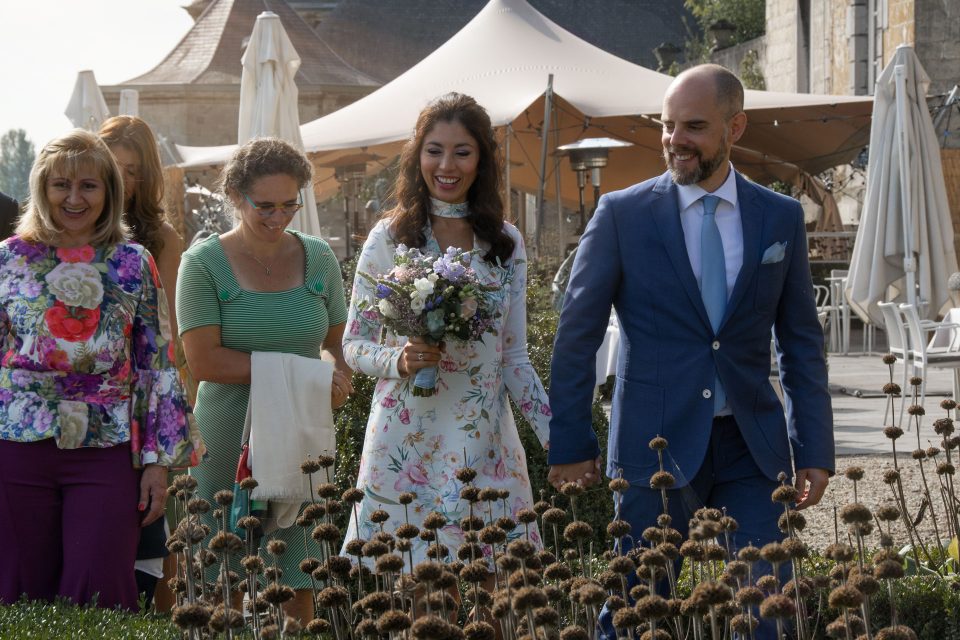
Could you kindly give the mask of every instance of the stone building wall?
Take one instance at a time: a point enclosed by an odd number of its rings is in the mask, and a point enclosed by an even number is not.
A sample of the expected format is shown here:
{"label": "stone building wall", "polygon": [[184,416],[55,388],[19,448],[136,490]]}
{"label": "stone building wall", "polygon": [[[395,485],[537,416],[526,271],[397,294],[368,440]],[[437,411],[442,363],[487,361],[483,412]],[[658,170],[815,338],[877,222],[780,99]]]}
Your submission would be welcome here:
{"label": "stone building wall", "polygon": [[799,14],[797,8],[797,0],[766,0],[766,50],[764,72],[768,91],[796,91],[798,82],[797,63]]}

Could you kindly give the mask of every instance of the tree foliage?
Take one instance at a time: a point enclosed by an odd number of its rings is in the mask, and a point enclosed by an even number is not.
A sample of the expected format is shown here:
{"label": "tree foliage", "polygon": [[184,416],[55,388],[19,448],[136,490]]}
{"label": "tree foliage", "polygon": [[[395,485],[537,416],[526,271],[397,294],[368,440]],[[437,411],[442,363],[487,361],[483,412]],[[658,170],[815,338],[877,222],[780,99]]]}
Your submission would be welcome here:
{"label": "tree foliage", "polygon": [[734,39],[734,45],[761,36],[765,31],[765,0],[685,0],[685,6],[693,15],[704,33],[714,23],[722,19],[729,21],[736,27],[736,33]]}
{"label": "tree foliage", "polygon": [[27,138],[26,133],[23,129],[10,129],[0,137],[0,191],[23,202],[29,194],[29,175],[35,156],[35,148],[32,142]]}

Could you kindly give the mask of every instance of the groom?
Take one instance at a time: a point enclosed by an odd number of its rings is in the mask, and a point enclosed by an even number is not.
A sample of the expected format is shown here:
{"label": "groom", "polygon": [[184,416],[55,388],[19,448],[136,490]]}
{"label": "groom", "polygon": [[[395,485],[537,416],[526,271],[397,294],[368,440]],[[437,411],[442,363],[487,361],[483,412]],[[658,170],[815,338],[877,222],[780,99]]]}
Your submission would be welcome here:
{"label": "groom", "polygon": [[[609,434],[607,476],[621,474],[632,484],[620,506],[620,516],[632,523],[634,537],[653,524],[662,507],[660,492],[649,487],[650,476],[659,470],[657,453],[647,445],[658,434],[668,440],[663,466],[677,478],[669,502],[674,527],[685,535],[689,516],[700,506],[723,508],[739,522],[735,546],[758,545],[782,538],[776,523],[783,507],[769,499],[781,471],[792,477],[799,494],[797,509],[818,503],[834,470],[834,441],[821,327],[818,321],[808,263],[803,212],[798,202],[747,181],[730,164],[730,150],[746,130],[742,85],[732,73],[718,65],[701,65],[685,71],[670,85],[663,102],[662,146],[668,171],[661,176],[603,197],[581,240],[563,306],[552,363],[549,481],[556,486],[566,481],[598,482],[599,446],[591,422],[595,354],[602,341],[612,305],[619,317],[621,339]],[[772,328],[787,414],[770,384]]]}

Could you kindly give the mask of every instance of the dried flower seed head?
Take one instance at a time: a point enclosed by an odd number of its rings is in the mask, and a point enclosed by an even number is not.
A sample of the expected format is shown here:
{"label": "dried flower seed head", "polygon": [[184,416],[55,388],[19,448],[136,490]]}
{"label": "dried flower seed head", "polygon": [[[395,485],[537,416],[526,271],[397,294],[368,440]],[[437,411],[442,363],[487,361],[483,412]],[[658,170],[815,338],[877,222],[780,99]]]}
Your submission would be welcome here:
{"label": "dried flower seed head", "polygon": [[795,532],[800,532],[805,528],[806,522],[805,516],[800,512],[794,509],[790,509],[778,518],[778,526],[781,531],[785,533],[789,532],[791,529]]}
{"label": "dried flower seed head", "polygon": [[361,556],[363,552],[362,550],[364,545],[366,541],[362,539],[356,538],[347,542],[344,549],[349,555],[356,556]]}
{"label": "dried flower seed head", "polygon": [[914,416],[921,416],[925,415],[925,408],[921,405],[910,405],[907,410],[909,415]]}
{"label": "dried flower seed head", "polygon": [[563,524],[567,518],[566,513],[561,509],[553,507],[543,513],[543,520],[545,524],[558,525]]}
{"label": "dried flower seed head", "polygon": [[283,570],[278,567],[269,566],[264,569],[264,576],[270,581],[278,581],[282,578],[283,574]]}
{"label": "dried flower seed head", "polygon": [[956,435],[958,436],[953,436],[949,438],[948,443],[949,441],[949,447],[945,446],[944,448],[955,449],[960,447],[960,435]]}
{"label": "dried flower seed head", "polygon": [[512,532],[517,526],[516,522],[510,518],[505,516],[500,517],[495,521],[496,526],[508,533]]}
{"label": "dried flower seed head", "polygon": [[200,498],[193,498],[187,502],[187,509],[188,513],[196,515],[197,514],[204,514],[209,512],[211,504],[207,500]]}
{"label": "dried flower seed head", "polygon": [[912,629],[904,625],[897,625],[880,629],[874,637],[877,640],[917,640],[917,635]]}
{"label": "dried flower seed head", "polygon": [[503,543],[506,539],[506,532],[498,527],[494,526],[486,526],[479,533],[480,540],[485,544],[494,545]]}
{"label": "dried flower seed head", "polygon": [[512,601],[513,608],[519,611],[523,611],[546,606],[548,601],[547,597],[543,590],[536,587],[524,587],[519,589],[514,595]]}
{"label": "dried flower seed head", "polygon": [[240,482],[240,489],[247,491],[251,491],[258,486],[258,482],[253,477],[249,477],[244,479]]}
{"label": "dried flower seed head", "polygon": [[896,356],[891,353],[887,353],[882,356],[882,360],[884,364],[891,365],[895,364],[896,360]]}
{"label": "dried flower seed head", "polygon": [[345,588],[338,586],[330,586],[321,590],[317,597],[317,604],[322,608],[331,608],[345,606],[349,603],[349,593]]}
{"label": "dried flower seed head", "polygon": [[702,560],[704,557],[704,547],[701,543],[688,540],[682,544],[679,551],[681,556],[695,560]]}
{"label": "dried flower seed head", "polygon": [[937,464],[937,473],[940,475],[951,475],[951,476],[955,474],[955,469],[954,465],[948,462],[942,462]]}
{"label": "dried flower seed head", "polygon": [[294,590],[288,586],[279,584],[274,582],[270,584],[261,592],[264,599],[269,603],[274,605],[278,605],[293,599],[296,595]]}
{"label": "dried flower seed head", "polygon": [[461,483],[466,484],[473,482],[477,476],[477,472],[473,469],[469,467],[462,467],[464,468],[456,469],[455,476]]}
{"label": "dried flower seed head", "polygon": [[756,586],[765,592],[770,593],[778,592],[779,586],[779,581],[776,576],[767,574],[760,577],[756,580]]}
{"label": "dried flower seed head", "polygon": [[227,506],[231,505],[234,499],[234,495],[232,491],[226,490],[222,490],[214,493],[214,499],[216,503],[222,506]]}
{"label": "dried flower seed head", "polygon": [[335,542],[339,540],[340,536],[340,529],[331,523],[321,523],[314,528],[311,534],[314,539],[318,541],[324,541]]}
{"label": "dried flower seed head", "polygon": [[585,540],[593,536],[593,528],[587,523],[583,521],[574,521],[565,527],[563,533],[564,539],[570,542],[574,542],[578,540]]}
{"label": "dried flower seed head", "polygon": [[847,609],[859,608],[864,600],[863,594],[854,587],[848,585],[838,587],[831,591],[828,601],[829,605],[834,608]]}
{"label": "dried flower seed head", "polygon": [[614,538],[620,538],[627,535],[631,532],[631,526],[626,520],[612,520],[607,526],[607,533]]}
{"label": "dried flower seed head", "polygon": [[285,553],[287,548],[287,544],[282,540],[274,539],[270,539],[267,544],[267,551],[273,555],[277,556],[281,555]]}
{"label": "dried flower seed head", "polygon": [[311,503],[306,506],[303,511],[303,516],[307,521],[313,522],[323,517],[327,511],[325,505],[318,503]]}
{"label": "dried flower seed head", "polygon": [[733,517],[724,515],[720,520],[720,524],[722,531],[731,533],[737,531],[739,527],[738,523]]}
{"label": "dried flower seed head", "polygon": [[233,553],[238,553],[242,552],[244,547],[243,542],[239,537],[231,532],[225,532],[221,531],[213,537],[208,545],[211,551],[218,553],[226,552]]}
{"label": "dried flower seed head", "polygon": [[860,503],[850,503],[842,507],[840,511],[840,518],[845,524],[862,523],[869,523],[872,519],[872,514],[869,508]]}
{"label": "dried flower seed head", "polygon": [[609,489],[613,492],[621,493],[625,493],[629,488],[630,484],[625,478],[619,477],[611,480],[608,484]]}
{"label": "dried flower seed head", "polygon": [[212,608],[202,603],[187,603],[173,608],[172,613],[173,622],[182,629],[198,629],[204,627],[209,623],[212,613]]}
{"label": "dried flower seed head", "polygon": [[528,540],[520,538],[510,542],[507,546],[507,553],[510,555],[520,559],[528,559],[535,555],[537,550],[533,543]]}
{"label": "dried flower seed head", "polygon": [[424,518],[423,525],[425,528],[433,530],[439,529],[443,527],[447,524],[447,518],[438,512],[432,512]]}
{"label": "dried flower seed head", "polygon": [[904,570],[902,562],[891,560],[884,560],[880,562],[875,562],[874,569],[874,576],[879,580],[889,579],[893,580],[901,578],[904,574]]}
{"label": "dried flower seed head", "polygon": [[660,451],[664,450],[668,447],[668,443],[667,439],[661,436],[657,436],[651,440],[648,444],[650,449],[656,451]]}
{"label": "dried flower seed head", "polygon": [[899,396],[901,394],[902,390],[899,384],[893,382],[889,382],[884,384],[882,388],[882,392],[887,395],[895,396]]}
{"label": "dried flower seed head", "polygon": [[378,524],[386,522],[389,520],[389,514],[386,510],[378,509],[372,512],[369,517],[370,521],[375,524]]}
{"label": "dried flower seed head", "polygon": [[898,470],[893,469],[889,469],[884,471],[883,478],[884,483],[891,485],[899,481],[900,479],[900,474]]}
{"label": "dried flower seed head", "polygon": [[791,504],[795,502],[799,494],[796,488],[790,485],[782,484],[775,489],[772,493],[771,498],[773,502],[777,502],[783,504]]}
{"label": "dried flower seed head", "polygon": [[655,490],[660,490],[669,489],[673,487],[675,483],[675,479],[673,475],[665,471],[658,471],[651,476],[650,481],[650,487]]}
{"label": "dried flower seed head", "polygon": [[541,499],[534,504],[533,510],[541,517],[546,511],[552,507],[550,503],[545,500]]}
{"label": "dried flower seed head", "polygon": [[705,545],[704,554],[707,561],[716,561],[721,562],[726,560],[728,556],[727,550],[723,547],[714,543]]}
{"label": "dried flower seed head", "polygon": [[480,490],[480,494],[479,496],[480,500],[490,502],[495,501],[499,499],[499,494],[497,490],[491,487],[487,487]]}
{"label": "dried flower seed head", "polygon": [[918,387],[922,384],[923,379],[921,377],[917,376],[913,376],[909,378],[909,383],[911,386]]}
{"label": "dried flower seed head", "polygon": [[529,508],[525,508],[518,511],[516,515],[518,521],[523,524],[531,524],[536,522],[538,517],[536,512]]}
{"label": "dried flower seed head", "polygon": [[899,438],[903,435],[903,431],[899,426],[891,425],[884,428],[884,435],[891,440],[895,440]]}
{"label": "dried flower seed head", "polygon": [[398,538],[405,539],[411,539],[416,537],[419,533],[419,528],[414,525],[406,523],[397,527],[395,533]]}
{"label": "dried flower seed head", "polygon": [[594,582],[589,582],[579,588],[577,592],[576,597],[580,604],[587,605],[591,605],[600,606],[606,599],[606,593],[602,587]]}
{"label": "dried flower seed head", "polygon": [[702,582],[694,588],[691,597],[700,600],[709,606],[713,606],[721,604],[730,600],[733,598],[733,592],[727,585],[717,582]]}
{"label": "dried flower seed head", "polygon": [[471,561],[477,558],[481,558],[484,554],[481,545],[474,543],[463,543],[457,550],[457,558],[464,561]]}
{"label": "dried flower seed head", "polygon": [[850,466],[843,472],[846,478],[852,481],[859,481],[864,478],[865,472],[863,468],[859,466]]}
{"label": "dried flower seed head", "polygon": [[796,614],[796,607],[793,600],[789,597],[781,594],[773,594],[764,599],[760,606],[760,617],[767,618],[784,619],[791,618]]}
{"label": "dried flower seed head", "polygon": [[931,446],[926,449],[926,453],[928,458],[934,458],[942,452],[937,446]]}
{"label": "dried flower seed head", "polygon": [[404,563],[403,559],[397,554],[390,553],[380,556],[375,563],[375,571],[377,574],[392,573],[398,573],[403,569]]}
{"label": "dried flower seed head", "polygon": [[316,636],[329,633],[331,627],[329,622],[322,618],[315,618],[308,623],[306,627],[307,633],[311,635]]}
{"label": "dried flower seed head", "polygon": [[355,487],[346,490],[341,494],[342,501],[348,504],[356,504],[362,501],[365,493],[360,489]]}
{"label": "dried flower seed head", "polygon": [[495,640],[497,635],[493,626],[484,621],[476,621],[468,624],[464,629],[464,635],[467,640]]}
{"label": "dried flower seed head", "polygon": [[569,497],[574,497],[582,495],[585,490],[581,483],[575,482],[565,482],[560,488],[560,493]]}
{"label": "dried flower seed head", "polygon": [[560,640],[590,640],[590,635],[584,627],[577,625],[570,625],[563,629],[560,634]]}
{"label": "dried flower seed head", "polygon": [[615,574],[624,575],[628,575],[636,569],[636,563],[630,558],[626,556],[618,556],[610,561],[608,564],[608,569]]}
{"label": "dried flower seed head", "polygon": [[886,504],[878,508],[876,513],[877,517],[880,521],[894,521],[900,518],[900,512],[899,508],[891,504]]}
{"label": "dried flower seed head", "polygon": [[824,554],[827,558],[839,563],[844,563],[852,561],[855,556],[855,551],[850,545],[843,543],[834,543],[825,548]]}
{"label": "dried flower seed head", "polygon": [[764,600],[764,594],[760,589],[754,586],[744,586],[736,592],[735,599],[736,603],[741,607],[748,607],[757,606]]}
{"label": "dried flower seed head", "polygon": [[317,460],[308,457],[301,463],[300,468],[302,473],[308,475],[318,472],[322,468]]}
{"label": "dried flower seed head", "polygon": [[879,582],[874,576],[863,573],[851,577],[849,581],[849,585],[857,589],[859,592],[868,597],[878,592],[881,586]]}
{"label": "dried flower seed head", "polygon": [[782,546],[791,559],[804,559],[809,557],[809,549],[806,543],[794,536],[783,541]]}
{"label": "dried flower seed head", "polygon": [[338,490],[335,484],[328,482],[317,484],[316,490],[317,494],[321,497],[326,499],[330,499],[337,495]]}
{"label": "dried flower seed head", "polygon": [[561,581],[570,578],[572,574],[568,566],[563,563],[556,562],[547,566],[544,571],[544,577],[549,580],[554,581]]}
{"label": "dried flower seed head", "polygon": [[799,580],[793,579],[789,581],[783,586],[782,593],[785,595],[792,597],[796,597],[797,590],[799,590],[799,596],[805,599],[812,593],[814,589],[812,580],[806,577],[804,577]]}

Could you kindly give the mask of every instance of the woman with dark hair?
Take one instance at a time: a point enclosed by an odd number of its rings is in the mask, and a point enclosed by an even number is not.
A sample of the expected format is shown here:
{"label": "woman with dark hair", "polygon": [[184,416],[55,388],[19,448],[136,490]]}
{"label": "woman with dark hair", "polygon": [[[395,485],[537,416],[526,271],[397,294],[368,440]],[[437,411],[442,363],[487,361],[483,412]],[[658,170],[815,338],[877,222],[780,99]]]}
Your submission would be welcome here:
{"label": "woman with dark hair", "polygon": [[24,592],[31,599],[67,598],[77,603],[137,610],[133,565],[140,528],[161,517],[166,496],[168,468],[197,463],[197,452],[189,436],[190,410],[168,348],[172,336],[164,320],[166,300],[152,255],[140,245],[130,242],[123,218],[123,178],[109,147],[93,134],[78,129],[43,146],[30,174],[30,203],[17,225],[16,235],[0,243],[0,334],[3,358],[0,370],[0,549],[0,603],[15,603]]}
{"label": "woman with dark hair", "polygon": [[[439,541],[454,552],[464,539],[458,523],[468,512],[468,503],[459,497],[462,484],[453,474],[459,467],[472,467],[477,473],[475,486],[508,491],[510,499],[497,503],[496,514],[515,518],[519,510],[533,506],[525,456],[507,397],[511,397],[546,446],[550,413],[544,388],[528,358],[526,336],[526,257],[521,233],[504,219],[498,146],[487,112],[469,96],[453,93],[440,97],[420,112],[413,138],[404,146],[396,188],[397,205],[372,230],[360,254],[357,270],[375,276],[389,272],[400,243],[437,256],[449,247],[481,252],[471,265],[483,282],[498,287],[493,296],[500,312],[495,329],[480,341],[434,346],[417,337],[398,336],[384,330],[375,313],[358,309],[360,300],[375,298],[373,287],[364,277],[356,277],[344,341],[345,359],[355,370],[379,378],[368,424],[357,485],[365,493],[356,518],[351,517],[346,540],[370,537],[382,527],[389,531],[408,521],[419,526],[430,512],[440,512],[449,524],[438,531]],[[426,367],[438,367],[437,395],[419,398],[411,393],[415,372]],[[413,564],[426,558],[426,542],[413,539]],[[371,514],[380,508],[390,515],[383,525],[371,521]],[[416,494],[408,508],[400,503],[403,492]],[[507,534],[509,539],[523,535],[523,526]],[[531,538],[539,544],[539,533],[531,526]],[[509,504],[509,512],[501,514],[499,504]]]}

